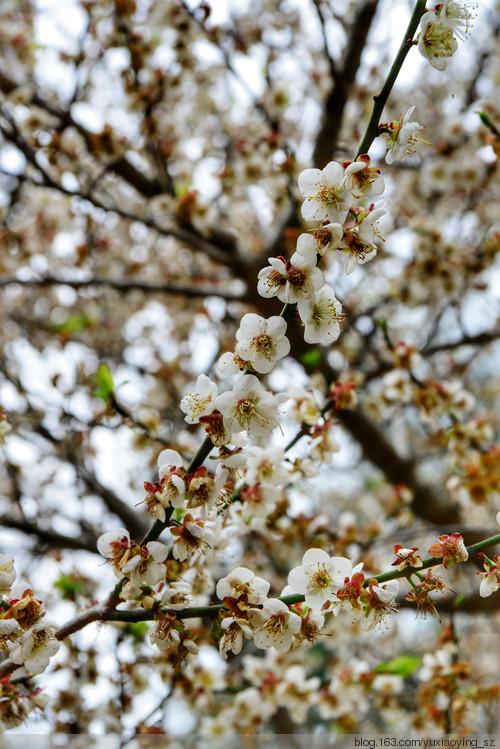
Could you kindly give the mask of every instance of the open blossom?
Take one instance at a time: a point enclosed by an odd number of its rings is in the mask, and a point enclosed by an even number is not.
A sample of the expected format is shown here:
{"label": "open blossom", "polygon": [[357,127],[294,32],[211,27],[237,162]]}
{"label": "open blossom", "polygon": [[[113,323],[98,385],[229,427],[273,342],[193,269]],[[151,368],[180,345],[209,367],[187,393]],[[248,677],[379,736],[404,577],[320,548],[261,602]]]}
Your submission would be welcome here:
{"label": "open blossom", "polygon": [[304,667],[300,665],[291,665],[285,672],[277,688],[277,697],[279,704],[287,708],[290,716],[298,724],[305,722],[308,709],[317,702],[317,695],[321,682],[319,677],[312,677],[308,679]]}
{"label": "open blossom", "polygon": [[477,4],[468,0],[444,0],[439,10],[439,19],[442,24],[449,27],[461,40],[465,40],[470,28],[473,15],[472,10],[477,8]]}
{"label": "open blossom", "polygon": [[482,578],[479,592],[481,597],[488,597],[500,588],[500,557],[496,555],[493,562],[485,558],[484,565],[485,572],[478,573]]}
{"label": "open blossom", "polygon": [[354,198],[358,199],[364,197],[374,197],[379,195],[385,190],[385,185],[379,169],[370,166],[371,160],[369,156],[365,154],[360,156],[353,162],[348,161],[343,164],[345,170],[344,185],[346,189]]}
{"label": "open blossom", "polygon": [[458,45],[453,33],[453,28],[448,24],[443,23],[438,15],[434,11],[429,11],[424,14],[421,19],[421,29],[418,41],[418,50],[437,70],[444,70],[447,66],[447,58],[451,57],[457,49]]}
{"label": "open blossom", "polygon": [[161,605],[175,611],[179,611],[193,605],[194,601],[191,585],[185,581],[179,581],[170,583],[163,593],[161,599]]}
{"label": "open blossom", "polygon": [[165,510],[169,507],[180,508],[184,503],[186,487],[184,479],[185,475],[185,470],[182,465],[182,458],[175,450],[167,449],[161,452],[158,458],[158,464],[160,481],[155,483],[145,482],[144,487],[148,493],[144,501],[148,512],[164,523],[166,516]]}
{"label": "open blossom", "polygon": [[288,479],[288,471],[284,463],[284,448],[276,446],[269,446],[265,448],[254,446],[250,446],[243,451],[244,459],[246,467],[245,482],[249,484],[260,482],[265,482],[276,485],[285,483]]}
{"label": "open blossom", "polygon": [[288,391],[291,397],[291,401],[288,407],[287,413],[287,417],[297,423],[312,426],[318,422],[320,415],[320,410],[317,404],[315,396],[311,390],[307,390],[296,385],[290,385]]}
{"label": "open blossom", "polygon": [[294,303],[311,295],[324,285],[324,276],[321,270],[316,267],[316,255],[312,253],[305,255],[296,251],[288,262],[282,257],[268,258],[270,265],[259,272],[258,277],[258,293],[265,298],[269,298],[275,296],[284,303]]}
{"label": "open blossom", "polygon": [[311,168],[305,170],[299,174],[298,181],[299,189],[305,198],[301,208],[302,216],[306,221],[319,220],[327,220],[332,223],[343,224],[349,210],[353,203],[353,196],[345,189],[344,180],[344,170],[341,164],[332,161],[322,170]]}
{"label": "open blossom", "polygon": [[222,658],[227,659],[229,651],[236,655],[240,653],[242,648],[244,639],[250,639],[252,636],[252,631],[247,622],[243,619],[232,617],[225,617],[220,624],[223,631],[223,635],[219,643],[219,648]]}
{"label": "open blossom", "polygon": [[336,298],[333,290],[329,285],[325,285],[311,297],[298,302],[298,310],[301,320],[304,324],[304,338],[307,343],[320,343],[324,345],[331,345],[340,335],[340,323],[344,318],[341,304]]}
{"label": "open blossom", "polygon": [[237,432],[244,430],[251,436],[267,435],[279,424],[278,407],[289,396],[281,395],[274,396],[265,390],[255,375],[244,375],[235,382],[232,390],[221,394],[217,399],[216,404],[218,410],[222,413],[225,427],[230,433]]}
{"label": "open blossom", "polygon": [[438,542],[433,544],[429,549],[431,556],[438,558],[443,558],[443,564],[445,568],[449,567],[455,562],[463,562],[468,560],[468,553],[462,537],[460,533],[456,532],[450,535],[445,534],[438,536]]}
{"label": "open blossom", "polygon": [[239,567],[217,582],[216,593],[219,599],[222,600],[227,597],[237,599],[242,596],[246,596],[249,603],[258,605],[265,601],[270,587],[270,583],[264,579],[257,576],[250,570],[244,567]]}
{"label": "open blossom", "polygon": [[392,563],[392,566],[396,566],[399,572],[409,566],[414,568],[418,568],[422,566],[422,560],[420,556],[416,554],[418,547],[414,547],[410,549],[405,548],[400,544],[396,544],[394,547],[394,552],[396,556],[396,561]]}
{"label": "open blossom", "polygon": [[[336,591],[342,587],[346,578],[351,578],[353,573],[352,563],[349,559],[341,557],[330,557],[324,550],[313,548],[305,552],[301,565],[291,570],[288,576],[288,583],[296,593],[304,594],[306,604],[312,608],[321,608],[328,602],[336,600]],[[353,572],[360,571],[358,567]]]}
{"label": "open blossom", "polygon": [[7,650],[11,645],[11,643],[16,643],[22,631],[22,629],[16,619],[12,618],[8,618],[6,619],[0,619],[0,650]]}
{"label": "open blossom", "polygon": [[154,586],[166,577],[166,568],[163,563],[166,559],[168,555],[168,547],[158,542],[152,541],[143,546],[137,546],[133,548],[132,553],[128,560],[121,567],[121,572],[128,577],[133,587],[139,588],[143,585]]}
{"label": "open blossom", "polygon": [[253,636],[256,647],[264,649],[274,647],[280,652],[285,652],[289,650],[294,640],[294,636],[301,630],[301,617],[289,609],[287,605],[277,599],[267,599],[261,609],[252,610],[249,614],[249,621],[253,631]]}
{"label": "open blossom", "polygon": [[415,151],[416,141],[422,140],[415,135],[424,128],[417,122],[408,122],[416,106],[411,106],[404,115],[401,115],[398,121],[394,121],[389,124],[390,131],[386,139],[387,147],[387,152],[385,158],[387,164],[390,164],[407,156],[411,156]]}
{"label": "open blossom", "polygon": [[236,334],[237,341],[236,352],[240,357],[251,364],[254,370],[263,374],[268,373],[274,368],[276,361],[287,355],[290,350],[290,342],[286,336],[287,324],[284,318],[277,316],[266,319],[252,312],[243,316],[240,323],[240,327]]}
{"label": "open blossom", "polygon": [[10,660],[17,664],[23,664],[27,671],[34,674],[40,674],[45,670],[49,663],[50,659],[59,649],[59,643],[54,636],[54,632],[59,628],[55,621],[40,619],[34,625],[24,632],[20,638],[18,643],[11,649],[9,654]]}
{"label": "open blossom", "polygon": [[361,265],[367,263],[375,257],[378,248],[371,242],[362,237],[357,228],[347,230],[344,234],[342,244],[342,250],[348,254],[348,256],[344,272],[348,275],[353,272],[357,264]]}
{"label": "open blossom", "polygon": [[213,382],[204,374],[200,374],[197,379],[195,393],[189,393],[183,397],[180,403],[180,408],[186,415],[185,419],[188,424],[194,424],[199,423],[201,417],[206,416],[212,413],[214,409],[214,402],[218,394],[218,390],[217,385]]}
{"label": "open blossom", "polygon": [[296,251],[305,256],[309,256],[312,254],[318,254],[322,256],[329,250],[337,250],[343,235],[343,228],[341,224],[337,223],[333,223],[325,221],[313,234],[304,233],[300,235],[297,240]]}
{"label": "open blossom", "polygon": [[183,519],[182,523],[182,527],[171,527],[170,532],[175,538],[172,551],[173,557],[179,561],[184,561],[201,549],[210,547],[213,542],[214,538],[210,523],[205,523],[200,519],[194,519],[191,514],[186,514]]}
{"label": "open blossom", "polygon": [[392,580],[385,583],[378,584],[376,579],[369,580],[367,605],[365,611],[365,617],[362,621],[363,630],[371,630],[384,621],[384,619],[394,611],[396,606],[395,599],[399,589],[399,580]]}

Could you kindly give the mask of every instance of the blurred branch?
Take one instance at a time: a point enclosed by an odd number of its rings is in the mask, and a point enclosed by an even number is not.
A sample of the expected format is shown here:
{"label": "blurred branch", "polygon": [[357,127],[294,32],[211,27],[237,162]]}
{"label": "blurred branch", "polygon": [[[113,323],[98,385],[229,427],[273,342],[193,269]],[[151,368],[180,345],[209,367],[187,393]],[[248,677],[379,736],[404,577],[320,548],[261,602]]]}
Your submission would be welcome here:
{"label": "blurred branch", "polygon": [[78,538],[63,535],[51,530],[42,528],[36,524],[30,522],[25,519],[17,519],[4,514],[0,520],[0,526],[2,527],[14,529],[37,538],[41,544],[47,545],[52,549],[68,549],[88,551],[95,554],[96,552],[97,536],[90,534],[90,530],[86,528],[83,534]]}
{"label": "blurred branch", "polygon": [[420,352],[422,354],[431,355],[443,351],[455,349],[461,346],[476,346],[486,344],[498,340],[500,337],[500,329],[495,329],[495,330],[483,332],[473,336],[465,336],[455,341],[447,342],[424,347]]}
{"label": "blurred branch", "polygon": [[28,287],[43,288],[60,285],[68,286],[74,289],[79,289],[97,287],[108,287],[123,292],[138,290],[148,293],[177,294],[190,298],[204,298],[213,296],[232,301],[247,302],[247,293],[237,294],[216,288],[199,288],[195,286],[184,286],[160,282],[152,282],[128,279],[124,280],[95,277],[85,280],[79,280],[47,276],[37,279],[20,279],[16,277],[0,277],[0,288],[12,285],[18,285],[22,287]]}
{"label": "blurred branch", "polygon": [[312,159],[314,166],[322,169],[331,159],[332,154],[335,149],[342,124],[343,114],[351,89],[354,84],[370,29],[375,16],[379,0],[366,0],[360,3],[351,25],[351,30],[342,66],[335,77],[333,87],[325,102],[323,121],[317,137]]}
{"label": "blurred branch", "polygon": [[324,53],[328,63],[332,79],[335,79],[336,75],[336,69],[335,62],[332,57],[329,50],[328,39],[326,28],[327,19],[326,18],[322,7],[321,0],[311,0],[316,10],[323,38],[323,45]]}

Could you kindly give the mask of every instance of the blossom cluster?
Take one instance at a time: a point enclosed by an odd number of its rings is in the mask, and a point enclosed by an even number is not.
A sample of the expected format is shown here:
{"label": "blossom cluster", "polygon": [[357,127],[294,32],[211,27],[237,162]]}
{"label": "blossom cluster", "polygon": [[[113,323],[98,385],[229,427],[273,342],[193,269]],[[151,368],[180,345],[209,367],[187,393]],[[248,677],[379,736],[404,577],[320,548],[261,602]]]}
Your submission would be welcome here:
{"label": "blossom cluster", "polygon": [[399,585],[397,580],[379,586],[374,579],[364,586],[364,576],[361,571],[362,563],[353,567],[349,559],[342,557],[330,557],[324,550],[312,548],[305,553],[301,565],[291,570],[288,576],[288,585],[282,592],[282,596],[298,594],[304,598],[304,603],[288,604],[278,598],[266,598],[271,584],[245,567],[238,568],[217,583],[216,594],[225,603],[222,612],[222,637],[220,643],[221,654],[226,658],[229,651],[236,653],[240,652],[244,638],[252,638],[258,648],[275,648],[280,652],[285,652],[304,642],[313,642],[320,633],[328,613],[338,614],[342,608],[346,608],[353,618],[362,620],[364,629],[371,629],[379,624],[394,608]]}
{"label": "blossom cluster", "polygon": [[[35,599],[33,592],[28,583],[16,580],[16,574],[13,557],[0,551],[0,594],[3,598],[0,602],[0,650],[5,651],[12,663],[21,668],[16,668],[16,675],[22,677],[42,673],[47,667],[51,657],[59,651],[59,643],[54,635],[59,626],[54,621],[46,620],[41,601]],[[20,688],[8,678],[0,682],[0,730],[14,727],[20,724],[33,709],[45,707],[49,697],[42,694],[40,689],[31,690]]]}

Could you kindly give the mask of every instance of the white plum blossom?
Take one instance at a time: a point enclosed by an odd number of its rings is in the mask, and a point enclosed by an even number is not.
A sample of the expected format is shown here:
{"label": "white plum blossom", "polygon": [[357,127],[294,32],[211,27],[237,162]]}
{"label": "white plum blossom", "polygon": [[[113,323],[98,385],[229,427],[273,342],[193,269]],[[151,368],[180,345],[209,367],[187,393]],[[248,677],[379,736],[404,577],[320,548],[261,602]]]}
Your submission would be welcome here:
{"label": "white plum blossom", "polygon": [[281,489],[275,485],[264,481],[249,485],[245,485],[240,489],[241,511],[241,517],[246,521],[252,521],[249,526],[252,529],[264,526],[264,519],[268,517],[274,510],[281,496]]}
{"label": "white plum blossom", "polygon": [[182,467],[183,463],[182,458],[177,451],[170,449],[164,449],[159,455],[157,460],[160,479],[170,472],[171,468],[177,468]]}
{"label": "white plum blossom", "polygon": [[340,450],[340,445],[333,435],[332,429],[331,429],[329,424],[328,427],[319,429],[313,432],[313,438],[309,446],[309,453],[311,458],[320,462],[326,463],[330,463],[334,454]]}
{"label": "white plum blossom", "polygon": [[42,673],[48,665],[51,657],[58,652],[60,646],[54,635],[58,628],[57,623],[49,620],[39,619],[36,623],[23,633],[18,642],[10,651],[9,656],[11,661],[16,664],[23,664],[25,668],[29,673],[36,674]]}
{"label": "white plum blossom", "polygon": [[241,618],[227,617],[221,621],[221,628],[223,631],[223,635],[219,643],[219,648],[222,658],[226,659],[230,651],[236,655],[240,653],[242,648],[244,639],[250,639],[252,636],[252,631],[247,622]]}
{"label": "white plum blossom", "polygon": [[457,36],[460,40],[465,40],[470,29],[473,14],[471,9],[477,8],[477,3],[466,0],[444,0],[439,12],[439,19],[443,25],[448,26]]}
{"label": "white plum blossom", "polygon": [[286,336],[287,324],[284,318],[279,316],[274,316],[267,319],[253,313],[248,313],[241,318],[240,326],[236,334],[237,342],[235,350],[237,355],[250,363],[254,370],[263,374],[269,373],[274,367],[277,361],[287,355],[290,350],[290,342]]}
{"label": "white plum blossom", "polygon": [[298,181],[298,186],[305,199],[301,208],[303,218],[307,221],[317,220],[321,221],[326,220],[332,223],[341,224],[345,221],[348,212],[353,203],[353,196],[345,190],[344,177],[344,170],[341,164],[332,161],[327,164],[323,170],[312,168],[306,169],[299,174]]}
{"label": "white plum blossom", "polygon": [[112,560],[115,573],[121,577],[121,565],[127,561],[130,555],[131,542],[129,531],[123,528],[119,528],[112,531],[107,532],[101,535],[97,541],[97,548],[99,553],[106,558]]}
{"label": "white plum blossom", "polygon": [[318,701],[317,697],[321,682],[319,677],[306,678],[306,672],[303,666],[299,665],[294,665],[287,668],[277,688],[277,696],[279,704],[287,708],[290,715],[294,722],[300,724],[305,722],[308,709]]}
{"label": "white plum blossom", "polygon": [[370,245],[374,245],[377,238],[381,239],[378,228],[378,220],[387,213],[383,207],[384,203],[383,200],[376,208],[372,205],[367,211],[361,209],[357,217],[359,235],[363,241]]}
{"label": "white plum blossom", "polygon": [[161,490],[155,493],[156,502],[151,501],[151,511],[163,522],[165,519],[165,508],[171,506],[175,508],[181,507],[184,502],[186,489],[184,479],[177,473],[177,469],[183,469],[183,462],[181,456],[175,451],[171,449],[164,449],[158,457],[158,465]]}
{"label": "white plum blossom", "polygon": [[12,556],[3,552],[0,552],[0,594],[9,594],[12,586],[16,578],[16,572],[14,568],[14,560]]}
{"label": "white plum blossom", "polygon": [[296,251],[301,254],[307,257],[313,254],[318,254],[322,256],[329,250],[337,250],[343,235],[343,229],[342,225],[338,223],[325,222],[312,234],[304,233],[299,235],[296,246]]}
{"label": "white plum blossom", "polygon": [[7,650],[11,643],[16,642],[22,630],[17,620],[13,618],[7,619],[0,619],[0,650]]}
{"label": "white plum blossom", "polygon": [[457,42],[453,34],[453,28],[448,24],[443,23],[438,15],[434,11],[429,11],[422,16],[420,24],[421,29],[418,41],[418,50],[431,64],[435,68],[441,71],[446,69],[448,58],[452,56],[456,50],[458,46]]}
{"label": "white plum blossom", "polygon": [[271,445],[265,448],[255,446],[251,446],[247,448],[242,452],[246,466],[245,483],[252,484],[258,482],[265,482],[276,485],[285,483],[288,479],[288,472],[284,462],[284,449],[278,446]]}
{"label": "white plum blossom", "polygon": [[253,637],[256,647],[263,649],[274,647],[280,652],[287,652],[292,645],[295,635],[300,631],[302,621],[300,616],[290,610],[287,605],[277,599],[268,599],[263,605],[262,609],[252,610],[249,614],[249,621],[253,631]]}
{"label": "white plum blossom", "polygon": [[314,609],[321,609],[324,605],[336,600],[335,594],[344,584],[345,578],[349,578],[362,568],[358,565],[353,569],[351,561],[343,557],[330,557],[324,550],[313,548],[305,552],[301,565],[291,570],[288,576],[288,583],[296,593],[304,594],[306,604]]}
{"label": "white plum blossom", "polygon": [[264,389],[257,377],[248,374],[240,377],[235,383],[232,390],[221,394],[216,401],[216,408],[222,413],[225,427],[230,434],[245,430],[249,436],[267,436],[279,423],[278,406],[289,397],[282,394],[274,396]]}
{"label": "white plum blossom", "polygon": [[188,607],[193,605],[194,601],[191,585],[185,581],[179,581],[170,583],[163,593],[161,599],[161,605],[169,609],[176,611],[180,611]]}
{"label": "white plum blossom", "polygon": [[310,252],[304,247],[304,252],[308,252],[307,256],[296,251],[288,262],[282,257],[268,258],[270,265],[259,272],[258,277],[258,293],[265,298],[269,298],[275,296],[284,303],[294,303],[311,295],[324,285],[324,276],[321,270],[316,267],[316,255]]}
{"label": "white plum blossom", "polygon": [[157,646],[162,652],[179,646],[181,638],[175,627],[175,623],[172,619],[160,615],[156,620],[149,634],[150,640],[152,644]]}
{"label": "white plum blossom", "polygon": [[407,156],[411,156],[415,152],[415,148],[417,141],[422,140],[415,135],[424,128],[417,122],[410,122],[409,120],[416,107],[412,106],[407,111],[404,116],[402,114],[398,121],[394,121],[390,123],[390,131],[386,139],[387,147],[387,152],[385,158],[386,163],[390,164]]}
{"label": "white plum blossom", "polygon": [[345,169],[344,184],[346,189],[353,197],[357,199],[365,197],[375,197],[379,195],[384,191],[385,187],[384,181],[378,169],[370,166],[371,160],[369,156],[365,155],[361,155],[353,162],[348,162],[344,163]]}
{"label": "white plum blossom", "polygon": [[378,248],[370,242],[368,242],[360,235],[359,230],[355,228],[344,233],[343,242],[343,250],[348,256],[344,272],[348,275],[353,272],[357,264],[363,265],[371,260],[375,257]]}
{"label": "white plum blossom", "polygon": [[183,519],[182,528],[176,527],[170,529],[171,534],[175,537],[172,549],[173,557],[179,561],[184,561],[202,549],[212,548],[214,542],[213,523],[209,521],[204,522],[200,519],[193,519],[191,515],[187,514]]}
{"label": "white plum blossom", "polygon": [[232,376],[237,374],[246,368],[246,362],[239,357],[236,353],[230,352],[224,352],[219,359],[217,363],[217,369],[222,376]]}
{"label": "white plum blossom", "polygon": [[218,386],[213,382],[204,374],[200,374],[197,379],[195,392],[186,394],[182,399],[180,403],[180,409],[186,414],[185,421],[189,424],[194,424],[199,423],[200,417],[208,415],[212,413],[214,409],[214,402],[218,394]]}
{"label": "white plum blossom", "polygon": [[396,596],[399,590],[399,580],[391,580],[385,583],[377,584],[375,580],[370,580],[369,587],[369,605],[365,616],[362,620],[362,627],[365,631],[373,629],[383,622],[387,616],[393,612],[396,606],[395,601]]}
{"label": "white plum blossom", "polygon": [[162,563],[166,560],[169,551],[168,547],[161,543],[154,541],[150,541],[145,546],[139,547],[140,552],[133,555],[128,560],[121,568],[122,573],[127,576],[134,587],[139,588],[143,585],[153,586],[165,579],[166,571],[166,567]]}
{"label": "white plum blossom", "polygon": [[247,596],[248,602],[256,605],[261,604],[265,601],[270,587],[270,583],[264,579],[255,575],[255,573],[244,567],[238,567],[225,577],[219,580],[216,586],[216,591],[217,597],[221,600],[227,597],[236,599],[244,595]]}
{"label": "white plum blossom", "polygon": [[311,344],[318,343],[325,345],[329,345],[339,338],[340,332],[340,322],[344,319],[341,303],[336,299],[333,288],[326,284],[310,298],[299,301],[298,306],[299,316],[305,327],[304,332],[304,338],[306,342]]}
{"label": "white plum blossom", "polygon": [[[500,588],[500,556],[495,556],[494,561],[485,558],[483,566],[485,571],[478,574],[482,577],[479,593],[482,598],[488,597]],[[498,513],[497,520],[500,524],[500,513]]]}
{"label": "white plum blossom", "polygon": [[291,397],[291,402],[288,407],[287,413],[287,417],[291,420],[297,423],[312,426],[316,424],[320,416],[320,410],[317,404],[316,399],[312,391],[295,385],[289,385],[288,392]]}

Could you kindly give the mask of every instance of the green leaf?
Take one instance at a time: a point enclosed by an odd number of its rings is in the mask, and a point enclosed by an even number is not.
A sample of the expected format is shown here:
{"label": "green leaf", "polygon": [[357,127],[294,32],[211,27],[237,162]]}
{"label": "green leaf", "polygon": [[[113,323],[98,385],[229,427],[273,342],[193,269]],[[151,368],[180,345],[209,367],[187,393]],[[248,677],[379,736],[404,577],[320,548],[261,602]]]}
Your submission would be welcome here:
{"label": "green leaf", "polygon": [[60,593],[62,598],[68,600],[74,600],[77,594],[84,592],[84,583],[80,580],[75,578],[70,575],[62,575],[54,582],[54,586]]}
{"label": "green leaf", "polygon": [[95,396],[100,398],[107,404],[110,398],[114,394],[115,388],[113,378],[107,364],[101,363],[98,368],[96,375],[97,381],[97,387],[94,392]]}
{"label": "green leaf", "polygon": [[134,641],[138,642],[142,642],[146,636],[149,631],[149,627],[148,623],[144,622],[128,622],[124,629],[127,635],[131,636]]}
{"label": "green leaf", "polygon": [[300,361],[305,365],[311,367],[315,367],[321,362],[322,352],[320,348],[316,347],[310,349],[302,354],[300,357]]}
{"label": "green leaf", "polygon": [[459,608],[466,598],[466,595],[463,593],[459,593],[456,597],[453,602],[453,607],[455,608]]}
{"label": "green leaf", "polygon": [[496,126],[495,126],[487,113],[483,111],[474,111],[478,115],[481,121],[496,137],[500,137],[500,133]]}
{"label": "green leaf", "polygon": [[389,661],[378,665],[375,670],[376,673],[388,673],[398,675],[402,677],[409,677],[418,668],[421,663],[421,658],[410,655],[400,655]]}
{"label": "green leaf", "polygon": [[87,328],[92,324],[92,320],[87,314],[79,314],[77,315],[69,315],[64,322],[50,325],[51,330],[58,334],[71,335]]}

